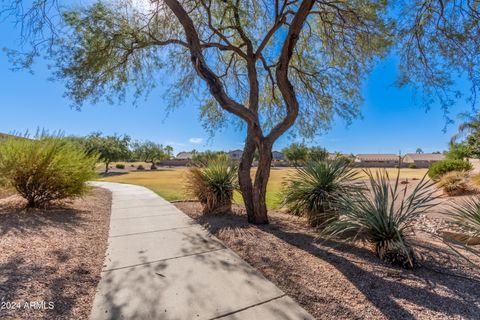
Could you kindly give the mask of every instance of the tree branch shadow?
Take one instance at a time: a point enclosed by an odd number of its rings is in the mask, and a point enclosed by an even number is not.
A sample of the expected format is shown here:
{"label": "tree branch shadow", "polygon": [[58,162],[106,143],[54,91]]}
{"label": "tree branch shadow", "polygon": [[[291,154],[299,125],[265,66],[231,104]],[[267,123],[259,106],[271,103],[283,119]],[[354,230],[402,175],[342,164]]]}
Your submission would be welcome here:
{"label": "tree branch shadow", "polygon": [[[272,235],[286,243],[299,249],[329,264],[341,273],[388,319],[413,319],[414,315],[401,304],[414,305],[418,308],[439,313],[448,317],[469,317],[474,318],[480,314],[480,308],[478,304],[478,293],[480,289],[480,285],[477,280],[467,281],[463,277],[468,278],[468,274],[461,274],[461,270],[454,270],[460,277],[451,276],[421,267],[413,271],[402,270],[388,265],[379,260],[370,250],[352,245],[319,239],[315,233],[302,227],[298,228],[278,218],[273,218],[270,225],[254,227],[246,222],[244,216],[237,212],[218,216],[199,216],[195,219],[214,234],[220,235],[224,232],[233,237],[250,232],[252,227]],[[448,251],[444,248],[430,246],[427,250],[440,252],[445,255]],[[449,269],[448,265],[438,267],[442,269]],[[437,293],[440,288],[443,292]]]}

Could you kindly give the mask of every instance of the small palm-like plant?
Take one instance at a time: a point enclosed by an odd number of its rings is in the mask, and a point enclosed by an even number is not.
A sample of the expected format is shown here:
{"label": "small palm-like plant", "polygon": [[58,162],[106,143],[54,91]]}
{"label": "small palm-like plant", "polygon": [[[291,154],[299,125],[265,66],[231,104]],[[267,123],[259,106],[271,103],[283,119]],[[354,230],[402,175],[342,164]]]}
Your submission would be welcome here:
{"label": "small palm-like plant", "polygon": [[338,201],[340,218],[330,222],[322,231],[323,235],[329,237],[341,237],[349,241],[361,240],[372,244],[378,257],[387,262],[406,268],[413,268],[415,264],[415,254],[409,238],[413,235],[413,223],[419,214],[426,211],[435,205],[433,201],[436,198],[434,184],[424,177],[408,195],[407,192],[408,184],[401,190],[399,178],[399,174],[394,182],[391,182],[386,171],[373,175],[370,171],[366,171],[369,178],[369,189],[357,192],[355,196],[344,196]]}
{"label": "small palm-like plant", "polygon": [[203,207],[203,213],[219,213],[231,211],[232,202],[234,191],[238,189],[237,171],[235,166],[232,162],[225,158],[221,158],[210,160],[202,166],[193,166],[188,170],[186,186],[187,192],[199,200]]}
{"label": "small palm-like plant", "polygon": [[283,189],[283,205],[289,209],[292,214],[306,217],[312,226],[320,226],[337,217],[337,203],[341,196],[345,196],[352,195],[357,192],[360,186],[356,181],[358,177],[357,173],[350,166],[348,162],[342,159],[330,160],[325,160],[310,162],[303,167],[296,169],[296,173],[285,182]]}

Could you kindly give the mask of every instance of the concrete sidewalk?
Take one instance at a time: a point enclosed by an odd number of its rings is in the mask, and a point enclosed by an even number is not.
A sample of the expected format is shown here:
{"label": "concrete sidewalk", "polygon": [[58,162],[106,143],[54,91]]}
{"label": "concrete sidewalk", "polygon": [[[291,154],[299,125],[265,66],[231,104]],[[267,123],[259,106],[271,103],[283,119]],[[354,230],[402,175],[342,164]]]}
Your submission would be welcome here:
{"label": "concrete sidewalk", "polygon": [[206,319],[241,319],[249,320],[314,319],[305,310],[213,236],[174,206],[146,188],[132,185],[101,182],[95,182],[91,184],[112,191],[112,211],[108,247],[104,266],[91,313],[91,319],[169,319],[173,320]]}

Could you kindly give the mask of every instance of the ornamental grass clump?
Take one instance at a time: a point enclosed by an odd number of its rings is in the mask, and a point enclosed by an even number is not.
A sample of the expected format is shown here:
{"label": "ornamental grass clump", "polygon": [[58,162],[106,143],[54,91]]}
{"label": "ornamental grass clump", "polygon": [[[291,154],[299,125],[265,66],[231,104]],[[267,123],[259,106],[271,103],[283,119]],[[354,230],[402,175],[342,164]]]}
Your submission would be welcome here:
{"label": "ornamental grass clump", "polygon": [[452,171],[445,174],[440,177],[438,182],[438,186],[443,189],[444,193],[450,196],[457,196],[472,193],[473,189],[469,182],[469,176],[468,172],[462,171]]}
{"label": "ornamental grass clump", "polygon": [[193,166],[189,169],[187,174],[186,189],[188,193],[197,199],[202,205],[204,214],[214,214],[227,212],[231,210],[234,191],[238,189],[237,169],[234,163],[226,158],[222,157],[208,161],[203,166]]}
{"label": "ornamental grass clump", "polygon": [[348,162],[343,159],[330,160],[322,159],[324,160],[308,162],[304,167],[296,168],[295,174],[286,180],[283,187],[283,206],[287,207],[292,214],[306,217],[310,225],[320,227],[329,222],[336,219],[338,215],[338,202],[341,197],[347,197],[355,195],[362,186],[357,182],[358,176],[357,172],[352,169]]}
{"label": "ornamental grass clump", "polygon": [[98,157],[86,155],[84,150],[60,137],[50,137],[42,136],[35,139],[19,138],[11,138],[0,144],[0,178],[8,188],[15,190],[21,196],[26,199],[28,207],[43,207],[54,201],[79,196],[85,193],[87,189],[86,182],[95,177],[95,167]]}
{"label": "ornamental grass clump", "polygon": [[322,235],[328,238],[339,238],[349,241],[363,241],[372,245],[377,256],[382,260],[404,268],[414,268],[416,263],[415,253],[411,241],[415,219],[435,205],[434,200],[436,200],[434,183],[423,177],[411,192],[407,192],[408,184],[401,188],[398,172],[396,180],[391,181],[386,171],[373,175],[370,171],[366,171],[369,179],[369,188],[357,192],[355,196],[342,197],[338,202],[339,208],[339,219],[330,222],[322,231]]}

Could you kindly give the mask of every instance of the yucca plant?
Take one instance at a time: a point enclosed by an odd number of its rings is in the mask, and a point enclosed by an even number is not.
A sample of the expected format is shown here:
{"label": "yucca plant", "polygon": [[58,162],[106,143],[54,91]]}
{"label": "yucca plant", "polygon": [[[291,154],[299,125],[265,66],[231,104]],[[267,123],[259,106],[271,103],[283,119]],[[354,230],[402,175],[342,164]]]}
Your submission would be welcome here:
{"label": "yucca plant", "polygon": [[235,165],[228,159],[221,157],[221,158],[210,160],[202,166],[192,166],[188,171],[186,185],[187,192],[199,200],[203,207],[203,213],[219,213],[231,211],[232,202],[234,191],[238,189],[237,171]]}
{"label": "yucca plant", "polygon": [[[477,268],[479,267],[478,260],[472,260],[472,255],[480,258],[480,250],[473,245],[478,244],[478,239],[480,236],[480,196],[476,196],[465,200],[459,203],[452,204],[449,209],[445,214],[451,217],[453,222],[462,229],[463,233],[451,232],[444,232],[444,240],[453,252],[461,257]],[[460,248],[466,250],[464,251],[457,250]],[[465,254],[465,251],[470,254]]]}
{"label": "yucca plant", "polygon": [[453,218],[453,222],[468,233],[471,237],[480,237],[480,197],[476,196],[465,200],[460,203],[452,205],[449,215]]}
{"label": "yucca plant", "polygon": [[338,202],[340,218],[332,221],[322,230],[322,234],[328,238],[333,237],[339,237],[349,241],[364,241],[373,245],[376,255],[384,261],[406,268],[413,268],[415,264],[415,255],[410,239],[413,234],[413,223],[419,214],[424,212],[433,207],[436,198],[434,184],[424,176],[408,195],[407,192],[408,184],[401,191],[399,172],[394,182],[390,181],[387,171],[377,172],[375,176],[369,171],[365,171],[369,179],[369,188],[356,192],[355,196],[342,196]]}
{"label": "yucca plant", "polygon": [[296,168],[296,173],[285,181],[283,188],[283,206],[287,207],[291,213],[301,216],[306,216],[311,226],[320,226],[337,217],[337,203],[341,196],[347,196],[352,195],[358,191],[361,186],[357,183],[358,175],[350,166],[348,162],[342,159],[330,160],[325,159],[320,161],[315,161],[307,163],[304,167]]}

